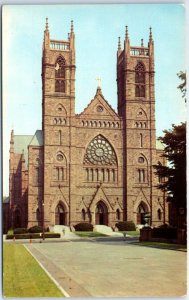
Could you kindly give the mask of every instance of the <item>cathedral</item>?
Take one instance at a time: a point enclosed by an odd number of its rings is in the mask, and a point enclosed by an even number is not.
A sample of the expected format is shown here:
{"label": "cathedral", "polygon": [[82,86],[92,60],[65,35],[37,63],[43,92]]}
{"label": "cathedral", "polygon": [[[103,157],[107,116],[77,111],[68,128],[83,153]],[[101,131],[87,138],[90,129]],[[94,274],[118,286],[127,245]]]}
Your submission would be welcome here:
{"label": "cathedral", "polygon": [[156,139],[154,78],[155,74],[154,57],[154,42],[150,28],[148,47],[143,46],[143,39],[140,46],[131,46],[127,26],[122,50],[119,37],[117,55],[117,112],[113,109],[104,96],[101,87],[98,86],[94,97],[83,111],[78,114],[75,113],[75,75],[76,69],[75,60],[76,54],[74,29],[72,21],[70,31],[66,40],[55,40],[51,38],[47,21],[44,35],[42,61],[42,130],[37,130],[33,136],[27,135],[16,135],[12,129],[10,143],[10,164],[9,187],[10,209],[10,226],[14,228],[19,227],[30,227],[36,225],[46,226],[63,225],[71,226],[81,222],[106,225],[113,227],[120,221],[132,221],[137,225],[144,224],[144,217],[147,212],[150,216],[150,225],[157,226],[168,221],[168,209],[164,193],[156,187],[161,179],[154,174],[153,165],[158,163],[165,164],[165,160],[162,156],[163,146]]}

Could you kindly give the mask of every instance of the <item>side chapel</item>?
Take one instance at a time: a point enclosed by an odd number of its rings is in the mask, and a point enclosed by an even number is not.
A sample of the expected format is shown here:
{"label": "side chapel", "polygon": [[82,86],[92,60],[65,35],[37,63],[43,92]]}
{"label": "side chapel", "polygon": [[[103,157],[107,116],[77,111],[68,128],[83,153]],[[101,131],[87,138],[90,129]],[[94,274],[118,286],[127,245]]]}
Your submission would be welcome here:
{"label": "side chapel", "polygon": [[88,222],[113,226],[119,221],[130,220],[139,225],[144,223],[144,215],[148,212],[151,216],[151,225],[159,225],[168,220],[168,209],[165,199],[165,195],[156,187],[160,179],[154,174],[153,166],[159,162],[165,164],[164,157],[162,159],[163,147],[156,139],[154,77],[155,73],[154,60],[154,42],[150,28],[148,47],[143,46],[143,39],[140,46],[131,46],[127,26],[123,50],[119,38],[117,56],[117,113],[111,106],[104,97],[100,86],[98,86],[94,98],[80,114],[75,114],[75,73],[76,69],[75,60],[76,53],[73,23],[67,40],[57,40],[51,39],[47,21],[44,33],[42,64],[42,130],[37,130],[33,136],[15,135],[13,130],[11,134],[10,147],[10,174],[9,178],[11,227],[29,227],[36,225],[54,226],[58,224],[71,226],[81,222]]}

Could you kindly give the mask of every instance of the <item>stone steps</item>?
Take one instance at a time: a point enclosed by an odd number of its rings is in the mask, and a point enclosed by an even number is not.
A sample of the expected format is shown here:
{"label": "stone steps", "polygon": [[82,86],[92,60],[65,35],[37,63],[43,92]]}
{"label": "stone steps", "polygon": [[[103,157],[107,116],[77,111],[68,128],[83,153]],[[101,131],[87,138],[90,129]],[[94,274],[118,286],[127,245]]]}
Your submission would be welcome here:
{"label": "stone steps", "polygon": [[79,237],[72,232],[71,231],[69,226],[61,225],[55,225],[52,227],[52,231],[56,233],[60,233],[61,234],[61,238],[71,239],[75,238],[73,239],[78,239]]}
{"label": "stone steps", "polygon": [[114,232],[111,227],[104,225],[94,225],[94,227],[93,231],[99,232],[100,233],[105,234],[109,236],[119,236],[123,237],[123,234],[118,232]]}

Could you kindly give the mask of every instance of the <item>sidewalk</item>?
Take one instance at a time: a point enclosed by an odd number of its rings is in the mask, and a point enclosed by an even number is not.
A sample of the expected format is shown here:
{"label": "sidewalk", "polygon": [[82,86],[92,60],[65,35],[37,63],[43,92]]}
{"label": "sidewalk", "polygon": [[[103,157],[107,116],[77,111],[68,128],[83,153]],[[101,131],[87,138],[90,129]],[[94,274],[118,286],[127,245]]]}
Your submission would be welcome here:
{"label": "sidewalk", "polygon": [[25,245],[71,297],[179,297],[186,294],[186,260],[187,256],[185,252],[176,251],[153,248],[149,248],[142,246],[138,247],[126,241],[120,240],[108,240],[104,238],[100,240],[98,237],[98,241],[94,239],[77,240],[63,243],[57,243],[55,248],[53,243],[38,243]]}

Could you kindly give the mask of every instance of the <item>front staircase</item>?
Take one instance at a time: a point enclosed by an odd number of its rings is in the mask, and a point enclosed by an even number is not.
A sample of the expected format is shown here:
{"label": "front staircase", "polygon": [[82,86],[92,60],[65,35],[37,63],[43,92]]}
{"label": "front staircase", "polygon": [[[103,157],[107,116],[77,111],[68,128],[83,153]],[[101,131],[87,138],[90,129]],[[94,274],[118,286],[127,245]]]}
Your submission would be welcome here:
{"label": "front staircase", "polygon": [[118,236],[123,237],[123,234],[118,232],[114,232],[111,227],[104,225],[94,225],[94,227],[93,231],[94,231],[110,236]]}
{"label": "front staircase", "polygon": [[60,233],[61,234],[61,238],[72,239],[79,239],[79,237],[72,232],[71,231],[69,226],[61,225],[53,225],[55,226],[51,226],[53,227],[49,229],[56,233]]}

